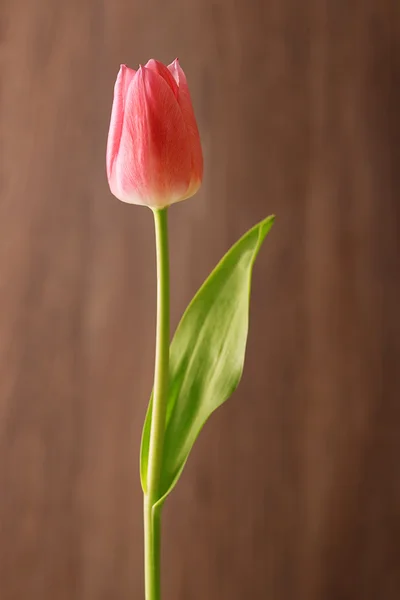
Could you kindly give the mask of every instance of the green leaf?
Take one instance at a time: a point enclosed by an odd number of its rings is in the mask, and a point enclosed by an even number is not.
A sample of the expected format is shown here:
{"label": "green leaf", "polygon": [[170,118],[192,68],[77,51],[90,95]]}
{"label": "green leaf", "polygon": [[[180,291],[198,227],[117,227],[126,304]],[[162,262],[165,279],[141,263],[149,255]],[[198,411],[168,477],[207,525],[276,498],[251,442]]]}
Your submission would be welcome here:
{"label": "green leaf", "polygon": [[[274,216],[270,216],[249,230],[226,254],[199,290],[187,308],[178,326],[170,347],[170,376],[163,457],[158,505],[163,502],[177,482],[187,460],[191,449],[203,426],[213,411],[228,399],[236,388],[242,375],[248,330],[250,290],[253,264],[261,246],[274,221]],[[144,493],[146,493],[147,472],[152,404],[150,400],[143,431],[141,450],[141,480]]]}

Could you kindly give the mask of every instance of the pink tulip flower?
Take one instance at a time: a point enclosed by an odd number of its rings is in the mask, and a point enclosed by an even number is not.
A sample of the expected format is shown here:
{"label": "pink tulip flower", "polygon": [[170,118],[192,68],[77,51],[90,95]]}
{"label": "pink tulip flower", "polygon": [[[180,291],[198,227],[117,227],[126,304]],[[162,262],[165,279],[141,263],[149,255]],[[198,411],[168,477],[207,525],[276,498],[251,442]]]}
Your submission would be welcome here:
{"label": "pink tulip flower", "polygon": [[161,63],[153,59],[135,71],[122,64],[116,81],[107,148],[107,176],[111,192],[123,202],[148,206],[152,208],[162,208],[188,198],[197,192],[201,184],[203,171],[203,160],[200,139],[186,78],[184,73],[177,59],[167,67]]}

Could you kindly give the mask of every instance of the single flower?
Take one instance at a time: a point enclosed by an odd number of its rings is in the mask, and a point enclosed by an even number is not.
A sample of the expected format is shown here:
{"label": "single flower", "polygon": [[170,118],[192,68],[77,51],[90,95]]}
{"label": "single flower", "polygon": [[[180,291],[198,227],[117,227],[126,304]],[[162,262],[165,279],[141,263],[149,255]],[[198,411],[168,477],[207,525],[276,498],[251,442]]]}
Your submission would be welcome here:
{"label": "single flower", "polygon": [[135,71],[121,64],[114,90],[114,96],[107,147],[107,175],[111,192],[120,200],[128,203],[146,205],[152,208],[161,208],[190,197],[200,188],[203,171],[203,160],[200,139],[186,77],[177,59],[167,67],[161,63],[153,59]]}

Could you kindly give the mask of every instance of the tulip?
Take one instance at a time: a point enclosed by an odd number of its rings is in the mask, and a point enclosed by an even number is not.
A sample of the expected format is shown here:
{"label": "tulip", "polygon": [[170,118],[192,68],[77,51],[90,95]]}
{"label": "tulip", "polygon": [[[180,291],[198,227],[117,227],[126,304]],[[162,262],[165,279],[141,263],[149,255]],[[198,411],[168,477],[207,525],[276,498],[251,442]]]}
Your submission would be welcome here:
{"label": "tulip", "polygon": [[114,96],[107,147],[107,176],[111,192],[123,202],[148,206],[157,209],[165,207],[188,198],[197,192],[201,184],[203,169],[203,162],[201,144],[186,77],[177,59],[167,67],[163,64],[153,59],[135,71],[121,64],[114,90]]}

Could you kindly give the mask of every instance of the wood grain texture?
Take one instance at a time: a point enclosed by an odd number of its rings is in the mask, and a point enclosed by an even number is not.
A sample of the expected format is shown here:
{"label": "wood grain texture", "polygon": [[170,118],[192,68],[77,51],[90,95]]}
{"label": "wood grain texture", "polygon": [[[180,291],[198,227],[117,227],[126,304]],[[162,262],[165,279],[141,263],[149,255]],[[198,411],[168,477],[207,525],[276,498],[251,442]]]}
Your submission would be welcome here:
{"label": "wood grain texture", "polygon": [[163,560],[164,600],[270,599],[277,600],[397,600],[400,596],[400,374],[400,150],[400,11],[397,0],[251,0],[96,1],[2,0],[0,11],[1,60],[0,341],[0,594],[1,600],[126,600],[143,598],[141,496],[138,474],[139,440],[152,378],[154,342],[155,262],[151,212],[119,203],[110,195],[105,178],[104,158],[113,84],[120,62],[133,66],[153,56],[168,62],[178,55],[189,79],[204,146],[206,179],[197,198],[171,209],[172,315],[174,325],[205,275],[246,228],[273,211],[279,216],[256,264],[248,354],[244,378],[233,399],[207,424],[175,492],[165,509]]}

